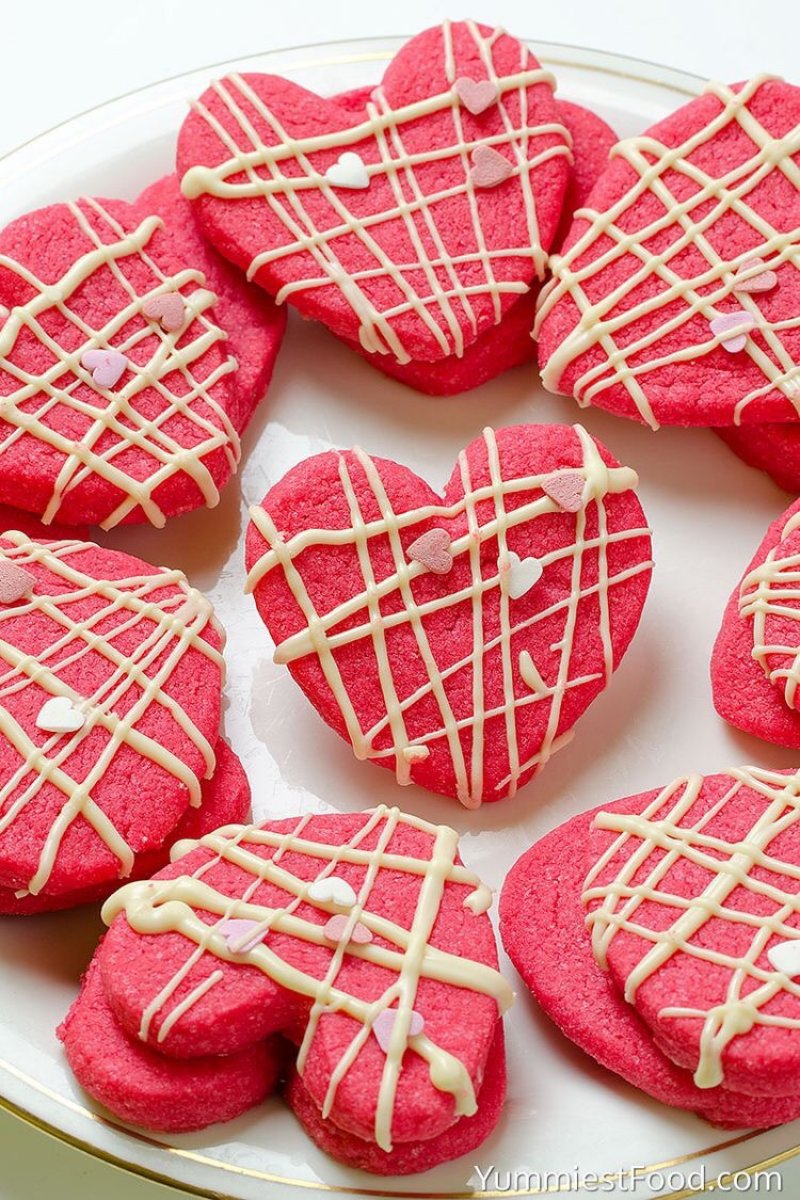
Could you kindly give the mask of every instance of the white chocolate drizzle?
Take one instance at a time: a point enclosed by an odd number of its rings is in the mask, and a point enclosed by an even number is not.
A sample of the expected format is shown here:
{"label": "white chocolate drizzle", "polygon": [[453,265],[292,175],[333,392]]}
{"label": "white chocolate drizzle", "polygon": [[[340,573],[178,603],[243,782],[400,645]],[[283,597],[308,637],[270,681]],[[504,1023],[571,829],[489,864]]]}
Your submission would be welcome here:
{"label": "white chocolate drizzle", "polygon": [[[352,450],[380,511],[380,519],[365,521],[345,457],[339,456],[339,478],[350,508],[351,526],[341,529],[308,529],[286,538],[263,508],[254,506],[249,515],[268,547],[250,569],[246,586],[251,592],[271,570],[280,569],[305,618],[306,627],[278,644],[273,659],[283,665],[315,653],[338,707],[357,759],[395,758],[398,783],[411,783],[413,763],[424,760],[432,742],[446,740],[455,774],[458,800],[469,809],[480,805],[484,792],[484,724],[489,717],[504,717],[509,769],[497,790],[513,795],[521,776],[540,769],[571,734],[558,735],[563,699],[568,691],[610,676],[614,670],[609,589],[653,567],[649,557],[611,576],[608,569],[608,545],[649,536],[649,529],[638,527],[609,532],[604,498],[637,487],[637,473],[626,467],[606,468],[592,438],[579,425],[573,428],[582,455],[581,468],[564,468],[585,478],[584,504],[574,516],[574,543],[540,556],[542,569],[567,557],[573,561],[571,593],[525,618],[515,618],[506,569],[508,531],[563,509],[541,489],[563,471],[509,479],[502,476],[496,434],[489,428],[483,430],[491,481],[473,489],[466,452],[458,456],[464,496],[449,506],[436,505],[395,513],[375,462],[360,448]],[[470,584],[452,591],[451,575],[441,576],[442,595],[418,604],[411,585],[427,568],[406,558],[400,534],[421,522],[447,522],[466,516],[468,532],[451,542],[452,557],[469,559]],[[327,612],[318,612],[296,560],[306,549],[329,546],[354,546],[363,578],[363,589]],[[386,714],[370,729],[362,729],[337,660],[336,650],[365,638],[372,642]],[[424,618],[465,602],[472,606],[473,646],[466,655],[440,671],[429,642]],[[523,651],[520,662],[512,661],[512,637],[559,612],[564,614],[563,634],[552,650],[559,655],[554,682],[533,686],[530,656]],[[576,624],[581,601],[598,597],[600,638],[604,673],[571,677]],[[398,696],[386,639],[387,631],[408,625],[428,681],[402,700]],[[550,705],[545,735],[535,754],[520,762],[516,715],[526,704],[544,702]],[[486,707],[483,672],[485,656],[501,648],[504,700],[499,708]],[[448,698],[445,682],[462,670],[472,674],[473,711],[458,720]],[[442,725],[411,741],[406,730],[406,716],[418,705],[434,699]],[[388,542],[394,561],[394,572],[376,581],[368,547],[373,538]],[[500,630],[495,636],[484,637],[484,606],[495,601],[499,604]],[[481,545],[494,543],[496,569],[486,576],[482,564]],[[587,504],[597,505],[597,535],[587,534]],[[527,502],[507,512],[505,497],[532,492]],[[495,515],[479,524],[476,508],[489,502]],[[397,594],[403,607],[388,614],[381,603]],[[597,555],[597,577],[584,582],[584,568]],[[461,734],[471,734],[471,755],[467,761]],[[336,628],[355,615],[363,619],[345,629]],[[517,678],[525,684],[525,694],[517,695]]]}
{"label": "white chocolate drizzle", "polygon": [[795,513],[785,524],[778,544],[770,550],[764,561],[747,574],[740,587],[739,611],[743,620],[752,619],[753,655],[772,684],[782,689],[786,705],[793,709],[797,708],[797,689],[800,682],[800,645],[770,642],[766,622],[770,618],[800,622],[800,544],[792,551],[783,544],[800,529],[800,513]]}
{"label": "white chocolate drizzle", "polygon": [[[795,363],[780,335],[800,327],[800,313],[785,320],[767,321],[755,295],[740,290],[743,279],[784,266],[800,268],[800,226],[781,232],[747,200],[776,171],[800,192],[800,167],[793,159],[800,151],[800,124],[781,138],[773,137],[748,107],[761,86],[774,77],[760,74],[736,91],[720,83],[710,82],[704,91],[718,98],[722,107],[709,123],[675,147],[666,147],[648,134],[623,140],[610,152],[625,160],[637,177],[629,189],[603,213],[585,207],[574,214],[588,225],[564,255],[551,257],[552,278],[540,293],[534,337],[556,305],[568,296],[580,311],[578,323],[551,354],[542,371],[544,386],[557,393],[564,374],[577,359],[597,348],[603,359],[579,373],[572,390],[580,405],[589,406],[608,388],[622,384],[643,422],[658,428],[647,389],[647,374],[670,365],[700,359],[722,343],[713,333],[673,351],[664,346],[699,314],[708,324],[730,309],[724,303],[734,299],[759,336],[748,336],[742,351],[761,372],[765,382],[742,396],[735,407],[735,424],[750,403],[769,394],[780,393],[787,401],[787,415],[800,416],[800,364]],[[696,162],[696,152],[737,125],[754,144],[753,156],[719,175],[711,175]],[[728,260],[722,257],[714,243],[714,226],[734,216],[746,225],[750,244]],[[589,294],[598,290],[597,275],[621,260],[641,263],[604,296],[592,301]],[[660,216],[641,228],[629,229],[631,212],[646,192],[658,199]],[[687,279],[679,257],[688,247],[701,253],[704,265]],[[666,318],[650,331],[640,333],[638,323],[663,310]],[[679,199],[665,176],[677,172],[683,188]],[[674,229],[678,235],[664,248],[663,234]]]}
{"label": "white chocolate drizzle", "polygon": [[[66,496],[89,476],[98,476],[121,492],[124,498],[101,523],[103,528],[112,528],[139,507],[152,525],[163,527],[166,517],[153,495],[157,488],[176,474],[185,474],[196,486],[209,508],[218,503],[219,493],[205,460],[221,448],[232,472],[240,459],[239,439],[215,387],[237,368],[230,355],[210,371],[202,362],[208,351],[227,336],[214,322],[210,310],[216,298],[204,285],[205,275],[191,268],[166,277],[147,250],[148,243],[163,221],[150,215],[129,234],[97,200],[89,198],[65,206],[93,247],[77,259],[56,283],[45,284],[28,268],[5,255],[0,255],[0,270],[15,273],[34,293],[26,303],[12,307],[0,329],[0,418],[11,430],[0,435],[0,463],[4,452],[26,434],[65,456],[42,518],[46,524],[56,519]],[[110,274],[115,292],[125,295],[121,307],[96,330],[69,305],[74,295],[101,273]],[[100,386],[80,360],[91,350],[111,350],[127,356],[130,378],[110,389]],[[169,331],[141,314],[148,299],[181,291],[187,317],[180,329]],[[22,335],[33,336],[50,355],[50,365],[34,372],[26,368],[17,345]],[[53,419],[65,407],[91,422],[79,441],[62,434]],[[46,317],[51,310],[67,320],[76,346],[66,350],[48,331]],[[135,258],[152,276],[152,285],[139,295],[124,270],[125,260]],[[195,430],[194,444],[181,444],[168,429],[177,417],[189,422]],[[158,414],[147,418],[137,407],[137,398],[145,391],[158,395]],[[118,460],[128,450],[137,450],[148,464],[133,475]],[[153,349],[146,363],[136,363],[143,342]],[[113,240],[104,241],[100,231],[110,233]]]}
{"label": "white chocolate drizzle", "polygon": [[[527,89],[544,83],[553,89],[555,80],[547,71],[529,68],[529,52],[520,44],[520,71],[510,75],[496,75],[493,48],[503,31],[497,28],[486,38],[474,22],[465,22],[478,50],[486,78],[496,87],[502,130],[483,137],[467,138],[457,89],[451,21],[442,25],[448,91],[392,110],[381,87],[375,88],[367,105],[367,120],[339,131],[293,139],[269,107],[240,75],[234,73],[211,87],[238,129],[235,136],[202,100],[192,105],[225,146],[229,157],[217,166],[194,165],[182,178],[183,193],[191,199],[206,195],[227,199],[262,198],[285,229],[285,243],[257,254],[249,264],[248,279],[268,264],[306,252],[319,274],[308,274],[282,286],[275,296],[279,304],[300,291],[336,286],[358,319],[360,344],[368,353],[391,354],[402,364],[412,358],[397,333],[395,318],[412,311],[445,354],[464,354],[464,322],[478,333],[473,298],[490,296],[496,324],[501,318],[501,296],[530,290],[525,278],[497,280],[493,265],[502,258],[529,260],[531,273],[541,280],[548,257],[541,245],[531,171],[557,156],[571,160],[571,137],[561,123],[530,124]],[[519,229],[519,245],[490,248],[471,174],[470,154],[477,146],[509,147],[512,177],[524,200],[526,223]],[[372,140],[379,160],[362,164],[368,181],[381,175],[389,181],[395,204],[386,210],[359,216],[349,208],[348,196],[331,184],[329,174],[314,167],[313,154],[336,149],[344,157],[356,145]],[[436,221],[436,206],[459,195],[466,198],[475,248],[452,254]],[[452,113],[453,143],[433,146],[425,152],[407,152],[401,135],[404,125],[443,111]],[[428,195],[423,192],[414,169],[422,165],[457,159],[463,166],[463,179]],[[416,258],[406,263],[394,263],[373,232],[395,220],[401,221]],[[320,230],[302,199],[309,191],[322,195],[330,207],[331,220]],[[398,301],[388,307],[369,284],[375,280],[390,279]],[[254,112],[275,140],[266,144],[247,112]],[[512,119],[506,100],[511,94],[519,104],[518,123]],[[473,280],[475,265],[482,267],[483,279]],[[302,172],[285,174],[283,163]],[[357,259],[351,249],[357,241]]]}
{"label": "white chocolate drizzle", "polygon": [[[19,895],[40,893],[50,877],[64,836],[76,820],[84,819],[119,861],[121,878],[130,872],[134,859],[131,848],[92,795],[123,745],[149,760],[187,789],[192,806],[201,804],[201,780],[176,754],[139,728],[143,717],[155,704],[202,753],[207,778],[214,772],[214,749],[167,688],[171,677],[188,652],[199,652],[216,664],[222,676],[222,655],[216,647],[224,638],[209,601],[189,585],[182,572],[163,568],[144,575],[101,581],[83,572],[77,560],[92,544],[79,541],[38,542],[15,530],[3,532],[0,558],[20,566],[45,568],[54,579],[39,580],[31,596],[0,610],[0,736],[16,750],[21,762],[0,788],[0,836],[25,817],[26,809],[48,785],[63,793],[63,805],[45,838],[36,872]],[[13,714],[10,699],[33,684],[52,697],[66,698],[85,718],[79,730],[42,737],[40,745]],[[56,628],[56,638],[36,655],[24,652],[3,636],[6,622],[29,615]],[[110,670],[96,690],[81,696],[63,677],[66,668],[71,679],[75,668],[87,655],[102,656]],[[79,780],[70,775],[69,762],[82,741],[99,729],[107,735],[93,766]],[[141,639],[129,652],[118,645],[121,636],[138,630]],[[88,615],[73,618],[70,607],[95,600]]]}
{"label": "white chocolate drizzle", "polygon": [[[471,1115],[478,1109],[473,1085],[465,1065],[424,1033],[410,1033],[419,982],[426,978],[494,998],[501,1013],[510,1006],[514,992],[496,969],[429,944],[448,883],[469,888],[463,904],[475,916],[485,913],[493,902],[491,892],[470,870],[456,863],[458,834],[383,805],[370,812],[346,844],[334,845],[304,835],[311,816],[304,814],[290,832],[281,834],[255,826],[227,826],[194,842],[181,842],[172,849],[173,860],[201,846],[210,854],[192,874],[125,885],[103,905],[103,919],[109,926],[121,912],[134,931],[149,935],[178,931],[193,946],[182,966],[156,995],[143,1014],[139,1037],[147,1041],[154,1018],[163,1016],[156,1039],[161,1043],[182,1016],[224,976],[214,970],[169,1012],[167,1007],[184,979],[205,954],[229,962],[257,968],[283,988],[313,1001],[296,1062],[302,1075],[321,1018],[327,1012],[344,1012],[360,1026],[332,1072],[321,1115],[326,1118],[331,1112],[341,1080],[354,1065],[380,1014],[390,1008],[396,1011],[380,1083],[375,1122],[375,1140],[384,1151],[392,1149],[392,1124],[397,1088],[407,1049],[426,1060],[433,1086],[454,1096],[456,1116]],[[360,923],[374,938],[366,944],[343,937],[334,948],[326,941],[325,922],[318,924],[296,915],[300,903],[310,904],[323,915],[337,913],[336,902],[322,900],[312,886],[331,877],[345,863],[366,868],[356,901],[348,913],[349,929]],[[419,881],[414,916],[409,929],[369,910],[369,897],[381,870],[401,872]],[[352,995],[336,982],[348,954],[394,973],[394,980],[372,1002]],[[321,979],[286,961],[270,946],[269,931],[284,933],[331,950],[331,962]],[[205,881],[209,871],[222,861],[233,864],[251,879],[240,896],[227,896]],[[392,837],[402,825],[430,835],[429,859],[391,852]],[[314,880],[299,880],[279,864],[288,851],[319,859],[320,869]],[[255,922],[246,948],[232,950],[220,929],[231,918]],[[254,894],[264,881],[280,888],[288,897],[284,906],[273,908],[257,901]],[[217,918],[209,925],[197,915],[198,908]],[[375,848],[363,848],[363,842],[376,832]],[[375,944],[375,937],[391,943],[389,947]],[[270,857],[262,857],[264,849],[275,851]]]}
{"label": "white chocolate drizzle", "polygon": [[[772,965],[761,965],[772,939],[799,939],[800,928],[790,922],[800,910],[800,863],[782,861],[770,853],[770,843],[800,821],[800,773],[786,774],[750,766],[728,772],[730,787],[694,823],[686,818],[703,791],[704,776],[682,777],[661,791],[642,813],[600,812],[594,819],[595,827],[619,834],[589,872],[582,897],[583,905],[593,905],[587,917],[596,962],[607,969],[609,946],[620,929],[641,938],[649,947],[626,979],[624,996],[632,1004],[641,985],[679,954],[730,972],[724,1000],[706,1007],[664,1007],[661,1018],[697,1018],[702,1024],[694,1083],[704,1089],[724,1084],[723,1053],[732,1040],[760,1026],[800,1030],[800,1019],[767,1010],[770,1001],[783,990],[800,1001],[800,984]],[[754,807],[753,825],[735,844],[705,831],[743,788],[756,792],[763,802]],[[677,895],[661,884],[672,867],[683,860],[700,867],[708,874],[708,884],[694,896]],[[700,934],[712,918],[753,932],[748,948],[743,954],[730,953]],[[637,910],[643,902],[663,904],[676,914],[659,928],[636,921]],[[753,896],[757,911],[749,912],[739,900],[731,907],[725,902],[741,887]],[[630,851],[615,878],[608,878],[608,864],[626,849]],[[773,878],[753,877],[753,867],[769,871]],[[795,890],[785,890],[778,881],[788,880]],[[762,912],[767,900],[771,911]]]}

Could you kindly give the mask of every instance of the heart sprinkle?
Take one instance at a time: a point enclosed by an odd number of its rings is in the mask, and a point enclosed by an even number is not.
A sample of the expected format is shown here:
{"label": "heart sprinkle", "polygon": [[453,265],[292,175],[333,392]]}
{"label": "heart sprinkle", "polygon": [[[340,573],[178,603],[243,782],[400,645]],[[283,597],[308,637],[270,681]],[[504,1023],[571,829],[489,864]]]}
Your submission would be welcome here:
{"label": "heart sprinkle", "polygon": [[728,313],[720,315],[710,321],[710,331],[718,338],[721,345],[728,353],[735,353],[743,350],[746,344],[748,333],[757,325],[753,315],[743,310],[737,313]]}
{"label": "heart sprinkle", "polygon": [[[775,288],[778,283],[778,277],[775,271],[766,267],[762,259],[758,257],[753,257],[743,262],[736,271],[734,279],[733,291],[741,293],[757,293],[769,291]],[[745,274],[751,271],[756,271],[748,278],[740,278]]]}
{"label": "heart sprinkle", "polygon": [[[239,918],[230,918],[223,921],[218,925],[217,930],[223,937],[230,951],[237,953],[247,953],[263,941],[266,935],[266,931],[260,928],[258,922],[249,919]],[[256,935],[248,939],[248,935],[257,930]]]}
{"label": "heart sprinkle", "polygon": [[573,513],[579,511],[583,506],[583,499],[585,483],[583,475],[576,471],[566,471],[551,479],[543,481],[541,485],[542,491],[564,511]]}
{"label": "heart sprinkle", "polygon": [[783,973],[791,978],[800,975],[800,939],[780,942],[767,951],[767,958],[774,969]]}
{"label": "heart sprinkle", "polygon": [[183,297],[178,293],[173,292],[150,297],[143,303],[142,312],[148,318],[159,321],[164,330],[170,332],[180,329],[185,321],[185,312],[186,306]]}
{"label": "heart sprinkle", "polygon": [[461,104],[473,115],[479,115],[497,102],[499,94],[497,87],[490,79],[477,80],[467,77],[461,77],[455,80],[454,89]]}
{"label": "heart sprinkle", "polygon": [[492,188],[504,182],[510,178],[514,169],[510,161],[492,147],[484,145],[479,145],[473,151],[471,157],[472,166],[468,176],[469,181],[474,187],[484,189]]}
{"label": "heart sprinkle", "polygon": [[430,530],[418,537],[407,549],[407,555],[410,560],[418,562],[432,572],[438,574],[448,574],[453,567],[453,558],[449,535],[446,530],[437,527]]}
{"label": "heart sprinkle", "polygon": [[421,745],[406,746],[402,748],[401,753],[404,760],[408,763],[412,764],[426,761],[430,755],[430,750],[427,746]]}
{"label": "heart sprinkle", "polygon": [[324,927],[323,933],[326,940],[336,944],[346,941],[361,945],[365,945],[372,941],[372,935],[369,929],[361,922],[356,922],[347,936],[346,929],[349,920],[344,914],[336,914],[330,918]]}
{"label": "heart sprinkle", "polygon": [[43,705],[36,718],[36,725],[44,731],[58,734],[76,732],[85,726],[87,718],[85,714],[76,708],[70,698],[65,696],[52,696]]}
{"label": "heart sprinkle", "polygon": [[356,894],[348,882],[335,876],[329,876],[312,882],[307,891],[307,895],[310,900],[322,903],[332,903],[343,908],[350,908],[355,904],[357,899]]}
{"label": "heart sprinkle", "polygon": [[507,586],[508,592],[512,599],[518,599],[524,595],[536,584],[543,574],[543,566],[537,558],[531,556],[522,559],[513,551],[509,549],[506,563],[498,566],[502,574],[507,572]]}
{"label": "heart sprinkle", "polygon": [[355,190],[368,188],[370,184],[370,179],[365,165],[360,155],[352,151],[346,151],[340,155],[337,161],[329,166],[325,172],[325,178],[331,186]]}
{"label": "heart sprinkle", "polygon": [[[372,1031],[384,1054],[388,1053],[391,1038],[398,1014],[398,1010],[391,1008],[381,1011],[373,1022]],[[424,1018],[416,1010],[412,1010],[408,1036],[410,1038],[422,1033],[424,1026]]]}
{"label": "heart sprinkle", "polygon": [[117,383],[129,365],[127,357],[116,350],[91,349],[82,353],[80,361],[82,366],[92,372],[92,378],[97,387],[112,388]]}
{"label": "heart sprinkle", "polygon": [[32,574],[16,564],[5,559],[0,559],[0,604],[13,604],[32,595],[36,580]]}

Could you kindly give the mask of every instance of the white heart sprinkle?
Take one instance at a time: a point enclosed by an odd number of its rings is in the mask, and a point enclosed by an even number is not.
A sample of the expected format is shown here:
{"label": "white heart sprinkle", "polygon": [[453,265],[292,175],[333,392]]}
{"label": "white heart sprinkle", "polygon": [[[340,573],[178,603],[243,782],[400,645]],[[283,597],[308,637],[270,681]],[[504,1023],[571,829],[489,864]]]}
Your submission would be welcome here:
{"label": "white heart sprinkle", "polygon": [[522,559],[513,551],[508,551],[508,592],[512,599],[517,599],[524,595],[536,584],[543,574],[543,566],[537,558],[531,556]]}
{"label": "white heart sprinkle", "polygon": [[356,903],[357,897],[355,892],[348,882],[335,876],[329,876],[313,882],[308,889],[307,894],[309,899],[323,903],[331,903],[343,908],[350,908]]}
{"label": "white heart sprinkle", "polygon": [[767,953],[767,957],[772,967],[790,977],[800,976],[800,939],[793,939],[776,944]]}
{"label": "white heart sprinkle", "polygon": [[360,155],[352,151],[343,152],[337,161],[329,166],[325,172],[325,179],[333,186],[350,189],[365,189],[369,187],[370,181],[366,167]]}
{"label": "white heart sprinkle", "polygon": [[86,715],[75,707],[69,697],[63,696],[52,696],[44,703],[37,716],[36,723],[39,728],[45,731],[55,733],[77,732],[86,724]]}

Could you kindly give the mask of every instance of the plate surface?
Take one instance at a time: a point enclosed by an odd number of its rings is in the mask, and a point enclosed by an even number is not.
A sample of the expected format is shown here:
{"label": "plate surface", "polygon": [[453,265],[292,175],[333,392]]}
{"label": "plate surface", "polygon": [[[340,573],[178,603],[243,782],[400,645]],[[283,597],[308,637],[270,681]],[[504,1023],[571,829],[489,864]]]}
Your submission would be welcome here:
{"label": "plate surface", "polygon": [[[98,538],[155,562],[181,567],[214,601],[229,634],[226,732],[250,773],[257,819],[325,809],[356,810],[386,801],[460,830],[464,859],[496,889],[520,852],[549,829],[582,809],[659,785],[689,770],[712,772],[742,762],[791,767],[792,756],[725,727],[712,708],[707,661],[725,601],[766,527],[788,501],[766,478],[742,465],[709,431],[666,429],[657,433],[542,392],[533,369],[521,369],[464,396],[432,400],[389,381],[317,326],[293,319],[268,397],[244,441],[244,468],[215,511],[193,513],[162,530],[119,530]],[[639,634],[611,687],[581,720],[574,742],[519,797],[471,813],[413,787],[400,792],[389,773],[356,763],[345,744],[321,723],[285,672],[271,663],[271,643],[243,586],[242,534],[248,509],[292,464],[323,449],[360,443],[373,454],[398,459],[441,487],[458,452],[484,425],[580,420],[641,476],[640,495],[654,531],[656,574]],[[784,1161],[800,1150],[800,1123],[763,1134],[720,1132],[695,1117],[660,1106],[600,1069],[562,1038],[536,1009],[522,985],[507,1024],[511,1063],[508,1103],[500,1128],[475,1156],[404,1181],[384,1181],[340,1166],[316,1150],[280,1101],[273,1101],[231,1124],[169,1141],[126,1130],[90,1104],[71,1079],[55,1036],[100,931],[98,915],[87,911],[21,921],[0,919],[0,1096],[10,1110],[97,1155],[202,1195],[250,1198],[339,1195],[496,1196],[570,1190],[578,1173],[620,1177],[606,1189],[631,1194],[624,1175],[634,1167],[663,1171],[655,1189],[680,1188],[679,1170],[692,1185],[730,1171]],[[265,54],[165,81],[73,119],[0,159],[0,224],[27,209],[83,193],[130,198],[171,167],[175,134],[189,99],[228,68],[284,73],[324,95],[375,81],[402,40],[369,40]],[[636,133],[698,92],[702,81],[658,66],[541,42],[532,48],[558,78],[560,95],[593,108],[624,136]]]}

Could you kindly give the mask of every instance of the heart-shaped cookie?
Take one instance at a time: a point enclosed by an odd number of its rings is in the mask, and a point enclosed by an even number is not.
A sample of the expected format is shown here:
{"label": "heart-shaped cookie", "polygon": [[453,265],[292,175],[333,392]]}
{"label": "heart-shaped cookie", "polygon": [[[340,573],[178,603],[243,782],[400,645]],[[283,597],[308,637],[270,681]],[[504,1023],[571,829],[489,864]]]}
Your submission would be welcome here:
{"label": "heart-shaped cookie", "polygon": [[[194,105],[179,134],[178,163],[184,194],[194,202],[203,229],[212,242],[280,300],[287,300],[365,350],[404,362],[457,356],[504,316],[516,298],[543,276],[547,251],[555,235],[569,173],[569,140],[553,100],[553,81],[522,44],[501,31],[467,22],[446,22],[409,41],[392,61],[361,118],[289,81],[268,75],[232,75],[212,85]],[[497,92],[497,102],[475,117],[462,102],[456,82],[466,76],[489,83]]]}
{"label": "heart-shaped cookie", "polygon": [[766,473],[782,488],[793,495],[800,493],[800,424],[787,422],[717,428],[713,430],[743,462]]}
{"label": "heart-shaped cookie", "polygon": [[590,869],[583,890],[595,958],[652,1031],[656,1044],[674,1063],[692,1070],[695,1084],[702,1090],[721,1086],[753,1096],[798,1096],[800,992],[769,959],[770,950],[800,936],[796,901],[800,887],[800,776],[752,767],[717,776],[688,776],[625,811],[594,814]]}
{"label": "heart-shaped cookie", "polygon": [[711,667],[714,702],[718,712],[730,723],[768,741],[800,749],[800,591],[798,587],[798,564],[800,560],[800,500],[773,522],[729,600],[713,651]]}
{"label": "heart-shaped cookie", "polygon": [[[536,328],[545,387],[648,424],[725,425],[798,419],[800,406],[800,278],[796,265],[800,230],[800,88],[761,75],[741,85],[709,84],[704,93],[638,137],[623,140],[591,195],[591,211],[577,217],[561,255],[552,262],[553,278],[541,295]],[[737,339],[720,338],[718,322],[739,319],[753,323]]]}
{"label": "heart-shaped cookie", "polygon": [[[430,395],[451,395],[471,389],[512,368],[535,360],[536,348],[531,336],[534,320],[538,284],[514,302],[500,324],[493,326],[468,346],[460,358],[453,355],[435,362],[411,361],[402,365],[389,355],[368,354],[358,342],[347,342],[373,366],[416,389]],[[591,110],[557,98],[558,118],[570,136],[573,162],[558,229],[553,245],[557,250],[571,226],[573,211],[584,205],[596,180],[607,164],[610,150],[618,138],[613,130]],[[362,119],[366,116],[373,88],[365,87],[335,96],[335,103]]]}
{"label": "heart-shaped cookie", "polygon": [[[159,847],[137,853],[128,879],[147,878],[168,863],[172,844],[179,841],[201,837],[223,825],[245,822],[250,816],[250,792],[248,780],[241,763],[222,737],[214,745],[215,765],[213,775],[201,781],[201,804],[197,807],[189,806],[174,829],[170,830],[165,841]],[[67,892],[54,893],[47,890],[34,894],[13,888],[0,888],[0,915],[27,916],[102,903],[120,884],[116,878]]]}
{"label": "heart-shaped cookie", "polygon": [[140,855],[160,848],[190,805],[201,803],[201,780],[213,772],[220,717],[222,668],[221,633],[209,602],[176,570],[157,568],[125,553],[76,540],[38,541],[15,529],[0,537],[0,561],[21,568],[35,579],[29,594],[0,608],[0,887],[19,896],[68,896],[129,875]]}
{"label": "heart-shaped cookie", "polygon": [[[285,664],[326,721],[352,744],[355,754],[396,771],[399,782],[413,781],[458,799],[469,808],[513,793],[567,740],[578,717],[606,685],[636,630],[651,570],[649,532],[635,493],[636,474],[618,463],[580,427],[522,426],[484,434],[463,451],[442,498],[407,468],[354,451],[325,453],[296,466],[253,511],[247,542],[248,585],[276,645],[275,660]],[[447,531],[453,563],[445,575],[408,556],[409,547],[433,528]],[[582,474],[584,508],[569,514],[543,490],[560,475]],[[519,560],[536,559],[542,574],[533,587],[531,566],[523,589],[508,557],[512,550]],[[532,687],[529,661],[537,668],[537,687]]]}
{"label": "heart-shaped cookie", "polygon": [[[500,925],[505,948],[538,1002],[563,1032],[591,1057],[662,1102],[694,1111],[721,1126],[765,1128],[800,1116],[800,1089],[797,1084],[797,985],[783,968],[793,965],[787,948],[797,944],[798,835],[798,776],[747,768],[724,775],[682,778],[665,789],[621,800],[572,818],[537,842],[513,867],[500,894]],[[777,921],[784,894],[795,911]],[[756,862],[765,844],[763,866]]]}
{"label": "heart-shaped cookie", "polygon": [[[365,1141],[390,1170],[393,1153],[418,1149],[416,1171],[437,1162],[456,1125],[477,1126],[478,1141],[488,1132],[481,1085],[497,1068],[499,1016],[512,1000],[511,988],[498,972],[494,933],[487,915],[492,893],[459,861],[456,832],[381,806],[368,814],[309,815],[250,827],[231,826],[205,837],[150,882],[126,885],[108,901],[102,913],[110,928],[96,955],[112,1038],[124,1031],[164,1077],[208,1056],[237,1056],[280,1031],[295,1045],[296,1068],[317,1119],[347,1141],[351,1160]],[[97,1068],[87,1064],[90,1036],[82,1038],[80,1000],[65,1029],[68,1056],[82,1083],[117,1112],[129,1103],[140,1082],[118,1069],[112,1095],[100,1090]],[[354,916],[371,937],[330,940],[334,903],[313,898],[312,887],[334,877],[347,883],[356,897]],[[245,921],[261,929],[262,939],[231,945],[228,928]],[[137,1118],[156,1128],[164,1121],[159,1105]],[[216,1119],[218,1105],[210,1103],[205,1124]],[[491,1106],[489,1128],[498,1114]]]}
{"label": "heart-shaped cookie", "polygon": [[258,289],[252,288],[200,237],[190,208],[172,176],[155,183],[133,203],[88,198],[27,213],[0,232],[0,304],[10,311],[0,323],[0,499],[25,508],[51,523],[114,525],[139,520],[162,526],[168,516],[218,502],[220,488],[237,468],[240,433],[265,389],[284,329],[284,317]]}

